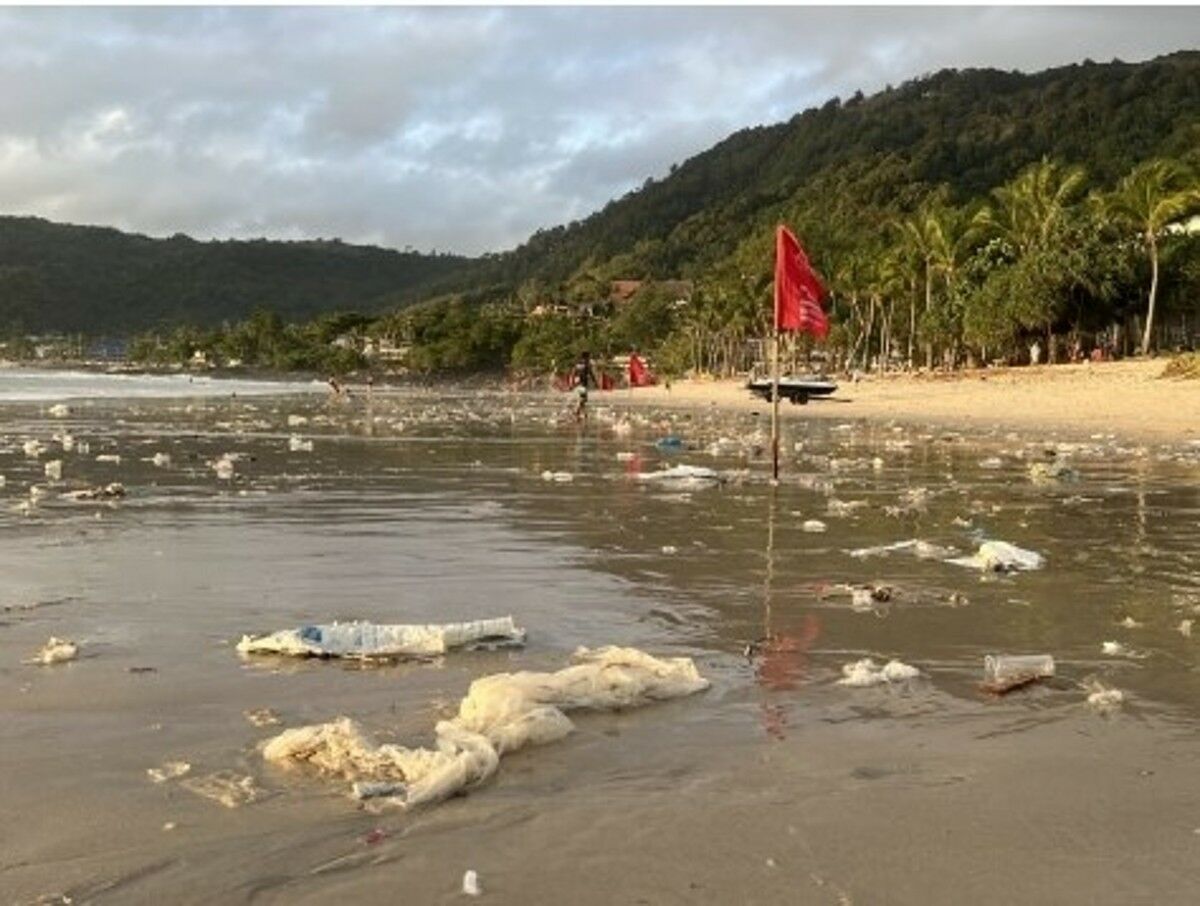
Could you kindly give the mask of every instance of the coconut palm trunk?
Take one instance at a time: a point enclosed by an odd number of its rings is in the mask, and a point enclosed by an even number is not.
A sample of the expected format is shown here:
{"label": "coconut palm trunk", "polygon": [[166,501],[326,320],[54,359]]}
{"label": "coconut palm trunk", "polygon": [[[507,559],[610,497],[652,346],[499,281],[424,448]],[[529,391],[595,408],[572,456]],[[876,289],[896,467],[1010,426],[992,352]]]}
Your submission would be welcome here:
{"label": "coconut palm trunk", "polygon": [[1159,274],[1159,267],[1156,237],[1152,231],[1147,231],[1147,240],[1151,263],[1151,281],[1148,299],[1147,317],[1141,344],[1141,353],[1144,357],[1149,352],[1154,321]]}

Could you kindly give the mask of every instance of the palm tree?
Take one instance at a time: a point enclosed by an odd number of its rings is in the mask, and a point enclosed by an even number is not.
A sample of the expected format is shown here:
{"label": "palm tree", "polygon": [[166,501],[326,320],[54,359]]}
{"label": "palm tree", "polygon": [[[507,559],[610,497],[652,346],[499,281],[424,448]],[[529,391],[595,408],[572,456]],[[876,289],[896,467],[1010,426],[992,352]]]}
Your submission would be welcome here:
{"label": "palm tree", "polygon": [[1158,241],[1166,227],[1200,205],[1200,190],[1195,177],[1177,163],[1163,160],[1153,160],[1141,164],[1120,180],[1115,190],[1104,199],[1104,209],[1111,220],[1118,225],[1138,232],[1150,258],[1151,273],[1146,320],[1141,345],[1141,354],[1146,355],[1150,349],[1159,277]]}
{"label": "palm tree", "polygon": [[1086,172],[1079,166],[1065,167],[1044,157],[1040,162],[1029,166],[1010,182],[992,191],[996,204],[981,211],[975,222],[982,234],[997,236],[1006,241],[1017,258],[1023,258],[1039,250],[1048,248],[1066,221],[1071,204],[1083,188]]}

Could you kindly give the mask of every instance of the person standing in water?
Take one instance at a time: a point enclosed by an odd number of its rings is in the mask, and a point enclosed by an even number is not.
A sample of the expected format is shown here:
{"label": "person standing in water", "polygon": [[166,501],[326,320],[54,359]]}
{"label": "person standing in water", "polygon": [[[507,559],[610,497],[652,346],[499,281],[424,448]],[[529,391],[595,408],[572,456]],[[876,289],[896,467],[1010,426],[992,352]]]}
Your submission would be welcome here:
{"label": "person standing in water", "polygon": [[571,383],[575,390],[577,400],[574,413],[577,422],[586,418],[586,407],[589,387],[599,386],[592,366],[589,351],[583,351],[579,359],[572,369],[571,376]]}

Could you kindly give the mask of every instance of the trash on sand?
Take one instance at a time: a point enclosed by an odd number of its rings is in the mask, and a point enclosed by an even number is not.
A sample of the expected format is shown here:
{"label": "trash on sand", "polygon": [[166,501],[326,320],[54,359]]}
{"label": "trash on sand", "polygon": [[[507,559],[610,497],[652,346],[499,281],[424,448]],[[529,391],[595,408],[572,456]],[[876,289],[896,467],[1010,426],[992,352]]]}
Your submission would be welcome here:
{"label": "trash on sand", "polygon": [[1090,678],[1083,683],[1084,689],[1088,691],[1087,704],[1102,713],[1108,713],[1117,709],[1124,703],[1124,695],[1121,690],[1105,686],[1098,679]]}
{"label": "trash on sand", "polygon": [[253,725],[257,727],[271,726],[280,724],[281,722],[277,714],[271,708],[261,708],[243,711],[243,716]]}
{"label": "trash on sand", "polygon": [[313,452],[313,441],[305,439],[297,435],[290,435],[288,445],[290,452]]}
{"label": "trash on sand", "polygon": [[816,519],[809,519],[804,522],[801,527],[804,532],[811,533],[822,533],[826,531],[827,527],[825,523]]}
{"label": "trash on sand", "polygon": [[235,471],[235,467],[233,459],[227,454],[226,454],[211,463],[217,478],[223,480],[230,480],[234,477]]}
{"label": "trash on sand", "polygon": [[980,546],[977,552],[971,557],[954,558],[946,561],[953,564],[978,569],[987,572],[1010,572],[1040,569],[1044,564],[1044,558],[1036,552],[1020,548],[1007,542],[999,541],[984,541]]}
{"label": "trash on sand", "polygon": [[522,672],[487,676],[473,681],[456,717],[436,724],[436,749],[411,749],[393,744],[378,744],[354,721],[345,717],[329,723],[288,730],[268,742],[262,750],[265,760],[280,763],[304,762],[328,774],[351,781],[396,783],[396,792],[385,797],[388,803],[407,808],[438,801],[482,783],[497,771],[501,756],[527,745],[548,743],[566,737],[574,728],[564,711],[621,709],[694,694],[709,687],[690,658],[657,658],[633,648],[606,647],[592,650],[581,648],[574,653],[578,663],[554,673]]}
{"label": "trash on sand", "polygon": [[572,473],[564,471],[556,471],[546,470],[541,473],[542,481],[564,483],[572,482],[575,479]]}
{"label": "trash on sand", "polygon": [[62,460],[53,460],[44,463],[44,474],[47,479],[54,481],[59,481],[62,477]]}
{"label": "trash on sand", "polygon": [[721,473],[706,467],[695,466],[680,464],[656,471],[637,474],[637,480],[659,482],[676,488],[685,487],[705,487],[721,483],[725,480]]}
{"label": "trash on sand", "polygon": [[1034,463],[1028,468],[1028,474],[1031,481],[1036,484],[1047,484],[1062,481],[1076,481],[1079,477],[1079,472],[1059,459],[1046,463],[1042,462]]}
{"label": "trash on sand", "polygon": [[255,782],[253,777],[246,775],[239,775],[232,771],[222,770],[205,776],[185,779],[181,782],[182,786],[195,794],[215,801],[228,808],[235,808],[245,804],[252,803],[264,797],[264,792]]}
{"label": "trash on sand", "polygon": [[163,763],[161,767],[147,769],[147,774],[153,782],[159,784],[185,776],[191,771],[191,765],[184,761],[168,761]]}
{"label": "trash on sand", "polygon": [[78,657],[80,646],[72,641],[55,637],[51,637],[33,658],[33,662],[44,665],[50,665],[72,661]]}
{"label": "trash on sand", "polygon": [[889,661],[880,668],[870,657],[842,666],[843,677],[836,682],[840,685],[855,687],[867,687],[887,683],[900,682],[916,678],[921,674],[918,669],[894,659]]}
{"label": "trash on sand", "polygon": [[862,558],[873,556],[883,556],[895,552],[910,551],[919,559],[944,559],[954,554],[954,549],[918,539],[912,539],[871,547],[855,549],[847,552],[851,557]]}
{"label": "trash on sand", "polygon": [[523,645],[526,637],[525,630],[516,626],[511,616],[449,624],[383,625],[363,621],[304,626],[257,637],[243,636],[236,649],[242,654],[279,654],[305,657],[392,658],[437,656],[455,648],[484,648]]}
{"label": "trash on sand", "polygon": [[126,494],[126,488],[118,481],[105,485],[65,492],[60,496],[67,499],[79,501],[109,500],[123,498]]}
{"label": "trash on sand", "polygon": [[1145,656],[1141,654],[1116,641],[1104,641],[1102,644],[1102,651],[1105,655],[1135,658],[1140,658]]}
{"label": "trash on sand", "polygon": [[1055,665],[1052,655],[985,655],[984,672],[984,680],[980,687],[986,691],[1001,694],[1044,678],[1049,678],[1055,676]]}
{"label": "trash on sand", "polygon": [[482,891],[479,882],[477,872],[473,870],[467,870],[464,874],[462,882],[462,890],[465,895],[473,897],[477,897],[481,895]]}

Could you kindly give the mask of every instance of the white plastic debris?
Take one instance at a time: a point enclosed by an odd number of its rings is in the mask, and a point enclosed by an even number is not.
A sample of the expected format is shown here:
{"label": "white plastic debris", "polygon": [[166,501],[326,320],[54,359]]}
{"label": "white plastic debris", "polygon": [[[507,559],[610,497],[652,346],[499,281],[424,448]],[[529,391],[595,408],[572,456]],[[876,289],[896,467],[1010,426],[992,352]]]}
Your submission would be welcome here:
{"label": "white plastic debris", "polygon": [[244,636],[237,646],[238,652],[245,654],[277,654],[306,657],[390,658],[438,656],[456,648],[518,646],[524,643],[527,632],[514,624],[512,616],[459,623],[419,625],[382,625],[363,621],[304,626],[257,637]]}
{"label": "white plastic debris", "polygon": [[946,561],[953,564],[982,570],[988,572],[1010,572],[1041,569],[1044,564],[1044,558],[1040,554],[1003,541],[986,541],[981,544],[976,554],[970,557],[954,558]]}
{"label": "white plastic debris", "polygon": [[694,466],[682,464],[651,472],[642,473],[637,476],[641,481],[662,483],[673,488],[691,488],[706,487],[722,483],[724,479],[721,473],[706,467]]}
{"label": "white plastic debris", "polygon": [[154,466],[162,468],[170,465],[172,460],[170,454],[163,452],[156,452],[153,456],[151,460]]}
{"label": "white plastic debris", "polygon": [[376,744],[357,723],[345,717],[330,723],[288,730],[268,742],[262,752],[266,760],[279,763],[303,762],[327,774],[350,781],[367,782],[396,784],[396,792],[386,797],[387,802],[407,808],[439,801],[483,783],[497,771],[501,756],[526,746],[553,742],[571,733],[574,726],[564,712],[571,710],[614,710],[693,694],[709,687],[690,658],[657,658],[632,648],[607,647],[593,650],[582,648],[575,653],[577,664],[554,673],[519,672],[492,675],[473,681],[456,717],[436,724],[436,747],[411,749],[393,744]]}
{"label": "white plastic debris", "polygon": [[147,774],[153,782],[159,784],[185,776],[191,771],[191,765],[185,761],[168,761],[163,763],[161,767],[147,769]]}
{"label": "white plastic debris", "polygon": [[1060,459],[1047,463],[1040,462],[1029,465],[1028,474],[1031,481],[1036,484],[1045,484],[1063,481],[1073,481],[1079,478],[1078,472]]}
{"label": "white plastic debris", "polygon": [[180,785],[198,795],[215,801],[227,808],[236,808],[242,805],[254,802],[263,797],[264,792],[256,783],[253,777],[246,775],[240,775],[230,771],[219,771],[205,776],[185,778]]}
{"label": "white plastic debris", "polygon": [[306,426],[309,422],[308,418],[302,415],[294,414],[289,414],[287,418],[287,425],[289,428],[293,428]]}
{"label": "white plastic debris", "polygon": [[25,456],[32,458],[37,458],[45,450],[45,446],[38,440],[28,440],[23,443],[22,448]]}
{"label": "white plastic debris", "polygon": [[118,454],[99,454],[95,457],[95,461],[99,463],[107,463],[116,465],[120,465],[121,461],[121,456]]}
{"label": "white plastic debris", "polygon": [[903,682],[917,677],[921,674],[918,669],[894,659],[889,661],[880,668],[870,657],[842,666],[843,677],[837,681],[839,685],[854,687],[866,687],[889,683]]}
{"label": "white plastic debris", "polygon": [[1102,713],[1108,713],[1118,709],[1124,702],[1124,695],[1121,690],[1105,686],[1097,680],[1093,679],[1083,684],[1088,692],[1087,702],[1089,706]]}
{"label": "white plastic debris", "polygon": [[665,545],[661,547],[661,552],[665,555],[674,555],[678,553],[678,548],[673,545]]}
{"label": "white plastic debris", "polygon": [[65,432],[57,437],[63,452],[71,452],[74,450],[76,442],[74,436]]}
{"label": "white plastic debris", "polygon": [[51,460],[44,463],[44,475],[48,480],[57,481],[61,480],[63,465],[61,460]]}
{"label": "white plastic debris", "polygon": [[213,469],[217,478],[221,480],[230,480],[234,477],[235,471],[235,465],[233,460],[227,453],[211,463]]}
{"label": "white plastic debris", "polygon": [[1104,641],[1101,646],[1102,651],[1105,655],[1112,656],[1136,658],[1141,656],[1136,652],[1119,642],[1115,641]]}
{"label": "white plastic debris", "polygon": [[1136,620],[1131,616],[1127,616],[1118,624],[1127,629],[1133,629],[1142,628],[1144,624]]}
{"label": "white plastic debris", "polygon": [[44,665],[51,665],[73,661],[78,657],[80,646],[75,642],[55,637],[51,637],[34,657],[33,662]]}
{"label": "white plastic debris", "polygon": [[313,448],[313,441],[301,437],[297,435],[293,435],[289,437],[288,447],[290,452],[312,452]]}
{"label": "white plastic debris", "polygon": [[801,527],[804,532],[811,533],[822,533],[826,531],[827,527],[825,523],[820,520],[814,519],[810,519],[803,522]]}
{"label": "white plastic debris", "polygon": [[941,546],[921,539],[911,539],[877,546],[855,549],[847,551],[850,557],[863,558],[875,556],[884,556],[896,552],[910,552],[919,559],[928,560],[939,560],[948,558],[956,552],[953,548]]}
{"label": "white plastic debris", "polygon": [[984,661],[984,680],[982,686],[985,690],[1002,694],[1041,679],[1053,678],[1056,669],[1053,657],[1047,653],[1037,655],[986,655]]}
{"label": "white plastic debris", "polygon": [[544,470],[541,474],[542,481],[564,483],[568,483],[574,481],[574,477],[571,472]]}
{"label": "white plastic debris", "polygon": [[271,708],[261,708],[243,711],[243,715],[253,726],[259,727],[279,725],[281,721],[277,714]]}
{"label": "white plastic debris", "polygon": [[52,406],[47,410],[48,414],[52,417],[59,418],[65,418],[71,414],[71,408],[65,404],[60,403]]}
{"label": "white plastic debris", "polygon": [[1178,632],[1185,637],[1191,638],[1192,633],[1193,623],[1193,619],[1183,619],[1177,627]]}
{"label": "white plastic debris", "polygon": [[616,460],[619,462],[629,462],[634,460],[636,456],[635,452],[627,451],[620,451],[616,453]]}
{"label": "white plastic debris", "polygon": [[477,897],[481,895],[482,891],[479,882],[477,872],[473,870],[467,870],[464,874],[462,882],[462,890],[465,895],[473,897]]}

